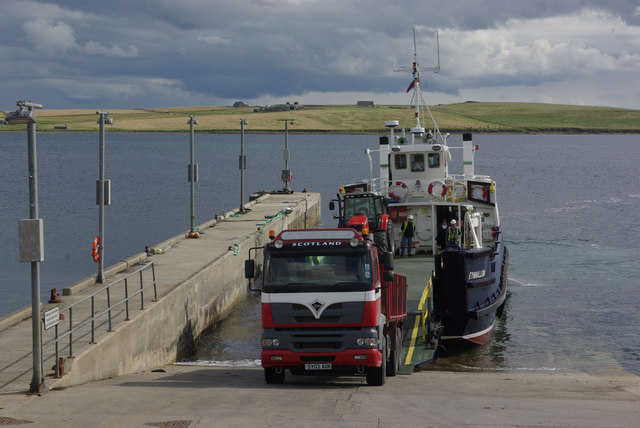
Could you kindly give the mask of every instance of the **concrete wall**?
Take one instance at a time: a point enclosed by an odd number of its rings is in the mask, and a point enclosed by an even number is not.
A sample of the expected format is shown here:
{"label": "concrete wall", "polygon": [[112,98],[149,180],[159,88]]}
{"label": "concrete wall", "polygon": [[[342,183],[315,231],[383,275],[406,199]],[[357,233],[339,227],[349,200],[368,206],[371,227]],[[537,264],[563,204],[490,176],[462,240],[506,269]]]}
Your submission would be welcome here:
{"label": "concrete wall", "polygon": [[[248,257],[248,248],[264,245],[268,239],[268,229],[281,230],[284,217],[280,217],[259,232],[255,232],[240,241],[240,252],[235,256],[230,250],[211,260],[209,264],[167,293],[146,310],[141,312],[130,321],[122,324],[96,344],[85,349],[78,355],[65,361],[65,376],[48,384],[50,388],[63,387],[145,370],[171,363],[191,353],[197,344],[200,334],[207,328],[227,314],[237,299],[247,293],[248,280],[244,278],[244,262]],[[293,211],[286,219],[285,229],[313,227],[320,221],[320,194],[309,193],[306,199],[293,206]],[[162,257],[171,257],[168,253]]]}

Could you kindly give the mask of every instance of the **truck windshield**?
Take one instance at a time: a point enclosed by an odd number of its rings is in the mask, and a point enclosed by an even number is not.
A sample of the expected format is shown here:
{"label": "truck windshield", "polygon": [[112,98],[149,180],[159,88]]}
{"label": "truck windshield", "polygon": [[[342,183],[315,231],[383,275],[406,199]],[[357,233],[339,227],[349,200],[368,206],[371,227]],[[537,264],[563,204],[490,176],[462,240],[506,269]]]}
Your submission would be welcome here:
{"label": "truck windshield", "polygon": [[267,254],[265,261],[263,292],[322,292],[333,291],[337,292],[354,291],[365,291],[371,289],[372,285],[373,267],[367,254],[300,254],[300,252],[273,252]]}

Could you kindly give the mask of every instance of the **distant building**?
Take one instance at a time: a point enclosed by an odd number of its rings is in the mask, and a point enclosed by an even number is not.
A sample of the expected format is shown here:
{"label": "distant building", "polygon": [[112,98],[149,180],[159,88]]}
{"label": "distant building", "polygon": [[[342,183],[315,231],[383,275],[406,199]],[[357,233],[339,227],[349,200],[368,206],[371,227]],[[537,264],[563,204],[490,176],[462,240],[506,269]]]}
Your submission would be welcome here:
{"label": "distant building", "polygon": [[357,106],[360,107],[374,107],[374,101],[357,101]]}
{"label": "distant building", "polygon": [[303,105],[299,104],[299,102],[294,102],[293,104],[289,102],[285,103],[287,104],[277,104],[264,107],[261,111],[264,112],[270,112],[287,111],[303,109]]}
{"label": "distant building", "polygon": [[247,103],[243,101],[236,101],[233,105],[233,107],[237,108],[242,107],[248,107],[248,103]]}

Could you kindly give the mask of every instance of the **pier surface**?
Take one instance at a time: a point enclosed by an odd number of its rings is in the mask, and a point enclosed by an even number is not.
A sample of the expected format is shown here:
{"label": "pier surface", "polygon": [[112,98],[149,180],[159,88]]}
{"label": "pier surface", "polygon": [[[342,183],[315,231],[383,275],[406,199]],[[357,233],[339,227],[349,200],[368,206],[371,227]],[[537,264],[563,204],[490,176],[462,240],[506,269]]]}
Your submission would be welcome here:
{"label": "pier surface", "polygon": [[252,368],[221,368],[169,365],[160,372],[139,373],[48,392],[41,397],[20,395],[2,397],[0,421],[34,422],[34,426],[63,427],[79,426],[108,427],[265,427],[467,427],[636,427],[640,418],[640,384],[637,377],[617,370],[596,375],[577,372],[525,372],[519,371],[481,372],[441,372],[427,371],[391,378],[381,387],[367,386],[363,377],[288,376],[285,385],[265,385],[262,369]]}

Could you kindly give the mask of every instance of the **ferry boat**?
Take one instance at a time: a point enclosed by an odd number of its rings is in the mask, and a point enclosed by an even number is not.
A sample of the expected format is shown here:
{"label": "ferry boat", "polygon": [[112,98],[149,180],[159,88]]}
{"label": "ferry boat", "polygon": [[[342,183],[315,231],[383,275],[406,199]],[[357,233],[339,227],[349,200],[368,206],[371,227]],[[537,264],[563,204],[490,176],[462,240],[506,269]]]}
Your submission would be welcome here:
{"label": "ferry boat", "polygon": [[[508,249],[504,246],[497,199],[497,186],[490,176],[475,174],[474,157],[478,146],[473,143],[471,133],[463,133],[461,148],[449,144],[450,134],[442,134],[424,98],[420,86],[420,71],[439,71],[439,52],[437,67],[419,68],[416,50],[412,67],[401,68],[394,71],[411,71],[413,78],[407,92],[412,91],[412,99],[404,126],[398,132],[399,120],[385,121],[390,135],[381,137],[378,150],[366,150],[372,166],[372,153],[378,152],[380,159],[379,177],[374,177],[372,167],[367,190],[381,193],[387,197],[387,208],[392,224],[396,256],[400,254],[405,222],[411,217],[416,230],[408,254],[396,259],[396,270],[403,274],[418,269],[425,278],[431,277],[433,311],[428,311],[442,327],[440,338],[444,343],[484,344],[490,336],[497,318],[501,316],[507,293]],[[463,170],[456,174],[448,171],[454,155],[462,155]],[[442,239],[451,239],[446,245],[438,245],[438,233],[444,220],[448,229],[440,231]],[[452,223],[459,227],[459,239],[456,240]],[[427,128],[424,121],[428,116],[432,127]]]}

